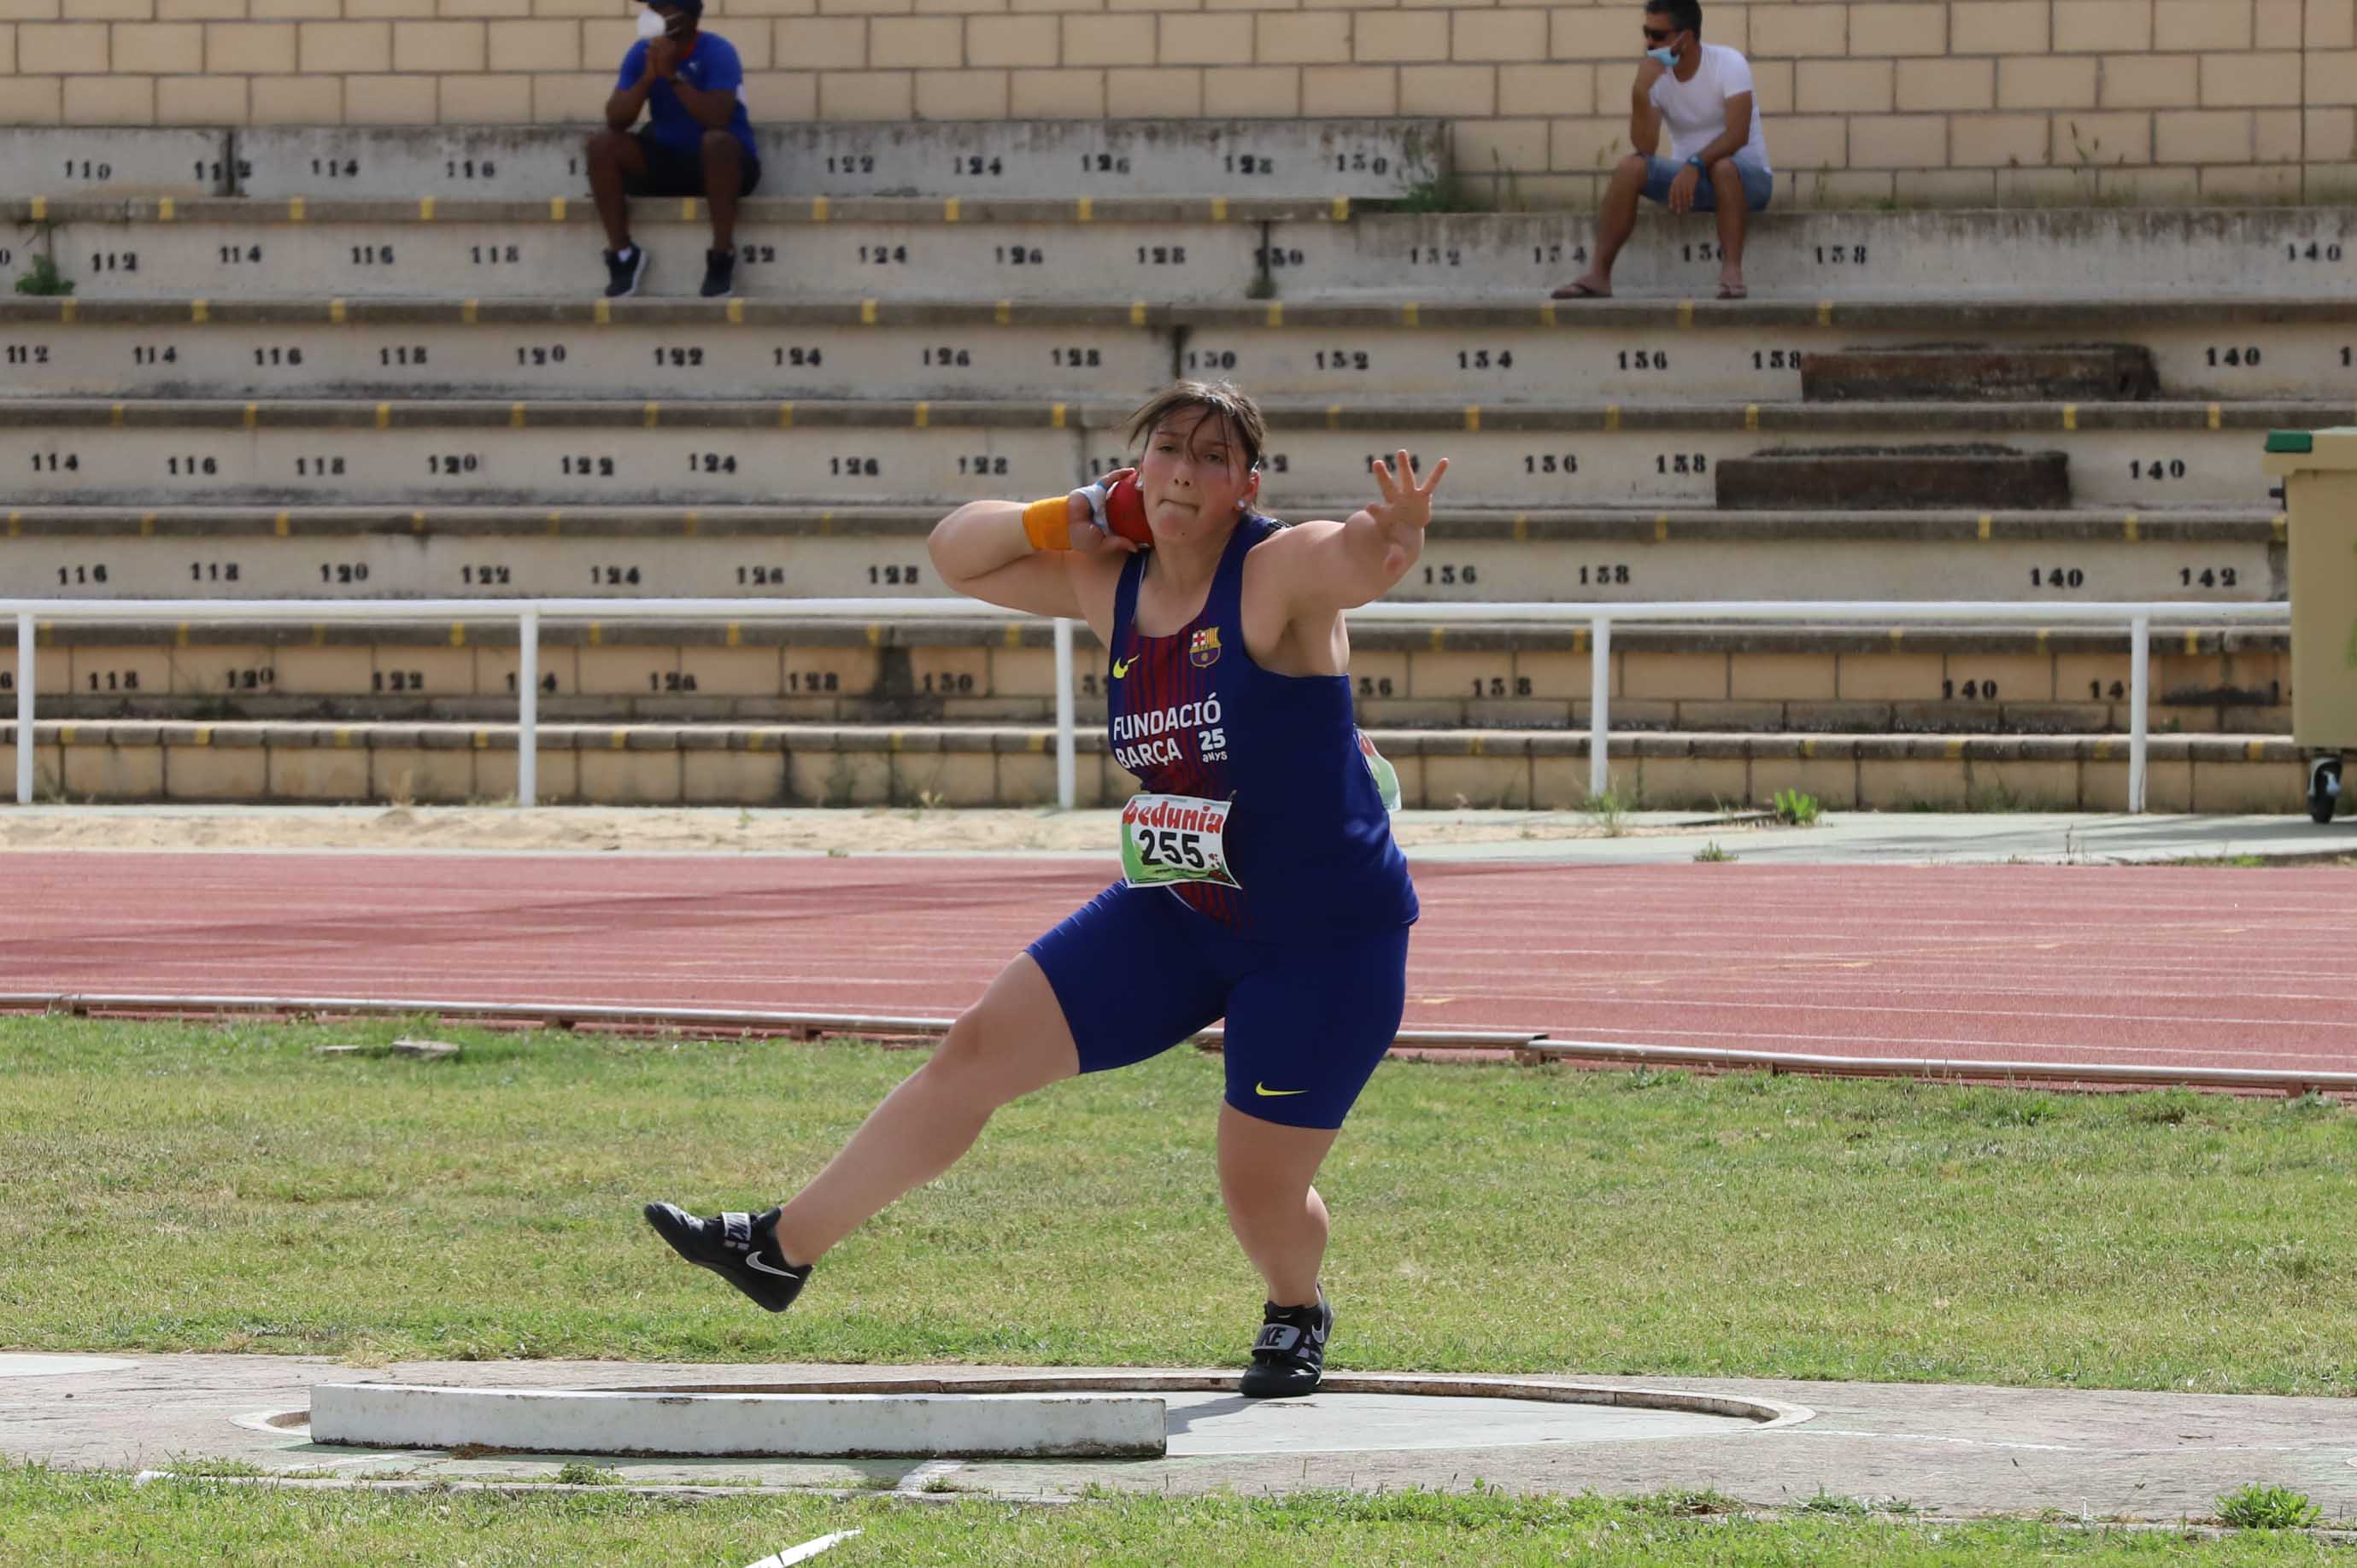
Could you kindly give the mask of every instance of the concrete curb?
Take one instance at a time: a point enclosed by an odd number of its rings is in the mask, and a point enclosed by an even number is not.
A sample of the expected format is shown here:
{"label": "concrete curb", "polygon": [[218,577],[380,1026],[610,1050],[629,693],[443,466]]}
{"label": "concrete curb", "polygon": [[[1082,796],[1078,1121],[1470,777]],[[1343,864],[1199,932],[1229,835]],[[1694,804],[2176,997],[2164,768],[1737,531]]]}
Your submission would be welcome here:
{"label": "concrete curb", "polygon": [[881,1390],[515,1390],[410,1384],[337,1383],[314,1387],[309,1430],[314,1441],[345,1446],[449,1447],[466,1445],[531,1452],[598,1455],[793,1457],[1161,1457],[1167,1451],[1166,1407],[1160,1400],[1104,1389],[1012,1392],[991,1398],[970,1391]]}

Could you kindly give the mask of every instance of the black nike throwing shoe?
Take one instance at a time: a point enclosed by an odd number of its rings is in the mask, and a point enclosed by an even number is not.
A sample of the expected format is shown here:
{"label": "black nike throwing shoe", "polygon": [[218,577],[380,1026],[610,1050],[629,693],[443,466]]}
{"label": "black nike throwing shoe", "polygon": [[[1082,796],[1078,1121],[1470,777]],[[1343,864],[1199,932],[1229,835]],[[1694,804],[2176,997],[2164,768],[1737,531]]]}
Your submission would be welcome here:
{"label": "black nike throwing shoe", "polygon": [[774,1229],[780,1209],[774,1207],[756,1216],[730,1211],[707,1219],[694,1217],[670,1202],[646,1204],[643,1211],[648,1223],[685,1260],[716,1273],[770,1313],[784,1311],[794,1300],[812,1273],[813,1265],[789,1266],[778,1246]]}
{"label": "black nike throwing shoe", "polygon": [[1253,1363],[1243,1374],[1239,1392],[1251,1399],[1300,1396],[1315,1392],[1321,1381],[1325,1349],[1333,1324],[1333,1314],[1320,1286],[1316,1305],[1286,1307],[1265,1303],[1264,1325],[1252,1350]]}

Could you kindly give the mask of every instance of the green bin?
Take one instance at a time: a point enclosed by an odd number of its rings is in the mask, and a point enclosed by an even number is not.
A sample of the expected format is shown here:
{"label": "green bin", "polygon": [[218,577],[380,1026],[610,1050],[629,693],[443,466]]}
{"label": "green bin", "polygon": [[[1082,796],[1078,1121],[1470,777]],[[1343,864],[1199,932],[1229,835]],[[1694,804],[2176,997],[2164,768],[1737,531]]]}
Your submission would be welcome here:
{"label": "green bin", "polygon": [[2282,479],[2287,538],[2294,741],[2308,757],[2308,805],[2314,821],[2330,822],[2342,793],[2344,762],[2357,757],[2357,427],[2272,433],[2266,444],[2266,471]]}

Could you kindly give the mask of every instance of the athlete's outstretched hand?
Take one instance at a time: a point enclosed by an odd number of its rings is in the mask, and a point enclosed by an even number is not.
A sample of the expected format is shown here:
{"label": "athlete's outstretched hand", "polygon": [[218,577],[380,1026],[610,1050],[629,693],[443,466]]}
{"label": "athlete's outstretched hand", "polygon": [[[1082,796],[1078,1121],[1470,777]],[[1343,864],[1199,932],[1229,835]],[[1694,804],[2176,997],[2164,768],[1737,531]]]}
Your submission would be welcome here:
{"label": "athlete's outstretched hand", "polygon": [[[1076,491],[1071,500],[1072,513],[1069,535],[1071,552],[1078,556],[1092,557],[1135,553],[1145,547],[1131,540],[1096,524],[1092,510],[1082,494]],[[1125,467],[1104,473],[1092,483],[1108,491],[1120,480],[1135,474],[1135,469]]]}
{"label": "athlete's outstretched hand", "polygon": [[1449,464],[1445,456],[1433,467],[1428,478],[1419,485],[1411,454],[1403,448],[1396,453],[1396,466],[1376,458],[1371,466],[1383,499],[1363,510],[1380,527],[1385,545],[1383,571],[1394,575],[1403,572],[1420,551],[1423,535],[1431,517],[1431,499]]}

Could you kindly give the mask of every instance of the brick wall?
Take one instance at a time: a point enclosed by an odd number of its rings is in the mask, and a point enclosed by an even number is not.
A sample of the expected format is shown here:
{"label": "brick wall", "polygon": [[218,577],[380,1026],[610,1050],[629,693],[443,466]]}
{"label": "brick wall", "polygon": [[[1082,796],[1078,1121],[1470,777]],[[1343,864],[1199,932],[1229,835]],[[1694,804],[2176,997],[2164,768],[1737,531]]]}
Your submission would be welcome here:
{"label": "brick wall", "polygon": [[[2348,200],[2357,179],[2357,0],[1706,0],[1706,37],[1750,55],[1783,199],[1807,203]],[[1628,90],[1639,45],[1637,0],[1545,5],[1476,0],[711,0],[706,22],[744,54],[757,119],[1419,115],[1454,122],[1458,165],[1506,200],[1532,207],[1585,206],[1626,141]],[[633,29],[629,0],[0,0],[0,124],[577,122],[596,117]]]}

